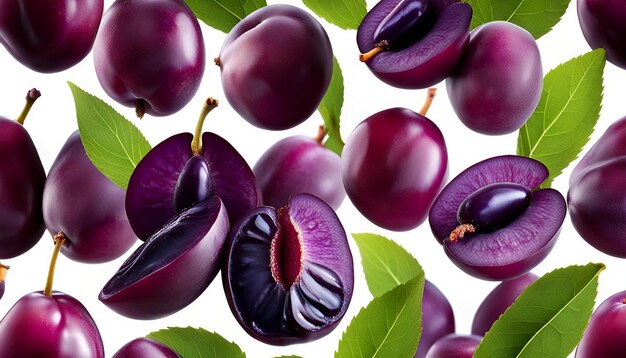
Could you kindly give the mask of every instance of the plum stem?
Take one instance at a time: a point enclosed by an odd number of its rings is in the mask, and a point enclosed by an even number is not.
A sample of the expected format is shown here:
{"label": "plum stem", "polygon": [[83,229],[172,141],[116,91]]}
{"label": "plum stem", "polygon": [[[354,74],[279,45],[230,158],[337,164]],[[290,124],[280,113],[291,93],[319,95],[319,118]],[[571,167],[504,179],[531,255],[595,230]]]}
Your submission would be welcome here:
{"label": "plum stem", "polygon": [[433,101],[436,94],[437,89],[435,88],[429,88],[427,91],[427,97],[425,102],[419,113],[421,115],[425,117]]}
{"label": "plum stem", "polygon": [[51,259],[47,278],[46,285],[43,293],[45,296],[52,297],[52,288],[57,258],[60,251],[62,247],[65,242],[66,238],[65,234],[60,230],[54,237],[54,243],[55,245]]}
{"label": "plum stem", "polygon": [[222,68],[222,64],[219,57],[215,58],[214,57],[214,61],[215,65],[216,65],[221,68]]}
{"label": "plum stem", "polygon": [[142,119],[145,114],[145,101],[142,99],[137,99],[135,102],[135,108],[136,116],[140,119]]}
{"label": "plum stem", "polygon": [[11,267],[6,265],[0,264],[0,283],[2,283],[5,279],[6,278],[7,270]]}
{"label": "plum stem", "polygon": [[218,100],[211,97],[209,97],[205,102],[199,117],[194,134],[194,137],[191,144],[191,150],[194,155],[202,155],[202,149],[203,151],[201,140],[203,125],[206,118],[211,111],[216,108],[219,104]]}
{"label": "plum stem", "polygon": [[362,62],[367,62],[373,57],[377,55],[382,52],[386,51],[389,47],[389,42],[386,40],[380,40],[373,49],[363,54],[359,54],[359,60]]}
{"label": "plum stem", "polygon": [[23,125],[27,116],[36,100],[41,96],[41,94],[37,89],[33,88],[27,92],[26,99],[26,103],[21,113],[15,121]]}
{"label": "plum stem", "polygon": [[326,136],[326,133],[324,125],[320,125],[318,131],[318,132],[314,140],[320,144],[322,144],[323,140]]}
{"label": "plum stem", "polygon": [[462,224],[453,230],[449,237],[449,238],[451,242],[455,242],[463,238],[468,233],[472,233],[476,232],[476,229],[474,225],[470,224]]}

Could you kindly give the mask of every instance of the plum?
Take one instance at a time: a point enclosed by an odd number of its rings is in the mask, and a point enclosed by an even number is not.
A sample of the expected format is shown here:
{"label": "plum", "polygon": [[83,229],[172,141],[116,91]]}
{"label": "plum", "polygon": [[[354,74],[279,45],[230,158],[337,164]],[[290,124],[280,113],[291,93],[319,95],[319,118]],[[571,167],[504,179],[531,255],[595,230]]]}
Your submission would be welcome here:
{"label": "plum", "polygon": [[41,204],[46,175],[40,157],[34,144],[23,124],[33,104],[41,94],[38,90],[32,89],[26,94],[26,105],[21,115],[14,121],[0,116],[0,165],[3,169],[0,174],[0,259],[12,258],[20,255],[32,248],[41,238],[45,230]]}
{"label": "plum", "polygon": [[0,264],[0,300],[3,296],[5,291],[5,280],[7,272],[10,267],[6,265]]}
{"label": "plum", "polygon": [[482,336],[472,335],[467,335],[449,334],[436,342],[431,348],[425,358],[472,358],[475,351],[482,339]]}
{"label": "plum", "polygon": [[199,87],[205,67],[205,52],[203,38],[197,18],[183,0],[116,0],[103,16],[102,25],[94,44],[94,60],[96,73],[101,85],[107,94],[116,101],[126,106],[135,108],[137,116],[141,118],[146,113],[156,116],[166,116],[178,112],[192,99]]}
{"label": "plum", "polygon": [[445,79],[456,67],[469,40],[469,29],[473,11],[470,6],[457,0],[382,0],[369,11],[360,24],[357,34],[357,42],[361,61],[365,62],[374,75],[384,82],[394,87],[414,89],[431,87]]}
{"label": "plum", "polygon": [[315,139],[303,136],[292,136],[279,141],[267,150],[256,163],[253,170],[261,189],[264,204],[269,206],[280,207],[286,203],[291,195],[302,193],[312,194],[324,200],[334,209],[338,209],[345,197],[345,192],[341,177],[341,160],[339,156],[321,144],[324,132],[321,128],[321,135]]}
{"label": "plum", "polygon": [[[542,261],[552,249],[555,243],[566,213],[566,206],[564,198],[558,191],[551,189],[539,189],[539,185],[548,177],[548,170],[540,161],[520,156],[506,155],[484,160],[463,171],[442,190],[430,209],[429,220],[433,234],[453,263],[470,275],[487,280],[507,280],[523,275]],[[459,214],[467,203],[468,198],[482,205],[469,210],[474,215],[459,221]],[[488,222],[493,219],[491,224],[484,226],[474,224]],[[524,197],[530,192],[530,200]],[[520,191],[519,185],[527,189]]]}
{"label": "plum", "polygon": [[144,241],[179,213],[182,208],[188,207],[212,196],[218,196],[226,208],[231,223],[235,223],[239,218],[262,203],[261,192],[251,169],[237,150],[224,139],[216,134],[209,132],[202,133],[203,122],[210,111],[218,105],[217,99],[209,98],[205,103],[194,134],[188,133],[180,133],[168,138],[156,146],[140,161],[130,178],[126,195],[125,208],[131,225],[138,238]]}
{"label": "plum", "polygon": [[91,50],[102,18],[104,0],[2,0],[0,4],[0,41],[14,58],[27,67],[35,71],[47,73],[65,70],[79,63]]}
{"label": "plum", "polygon": [[148,338],[140,337],[129,342],[122,347],[114,354],[112,358],[180,358],[181,356],[164,344],[158,341]]}
{"label": "plum", "polygon": [[610,297],[600,304],[591,317],[589,323],[577,348],[575,356],[578,358],[594,358],[598,357],[607,358],[618,358],[623,357],[626,350],[626,291],[622,291]]}
{"label": "plum", "polygon": [[622,40],[626,35],[626,23],[623,21],[626,16],[626,2],[619,0],[578,0],[577,5],[578,17],[583,34],[590,47],[594,49],[603,47],[606,51],[606,56],[608,61],[621,68],[626,70],[626,43]]}
{"label": "plum", "polygon": [[424,358],[432,345],[441,338],[449,334],[454,333],[455,329],[455,322],[452,308],[448,300],[438,288],[428,280],[425,280],[422,302],[422,331],[419,344],[414,358]]}
{"label": "plum", "polygon": [[286,206],[278,209],[264,206],[254,209],[233,226],[229,238],[222,277],[227,300],[236,319],[246,332],[256,339],[272,345],[285,345],[315,340],[327,334],[335,328],[345,313],[352,297],[354,278],[353,260],[344,229],[332,208],[322,200],[310,194],[297,194],[292,196]]}
{"label": "plum", "polygon": [[479,133],[491,135],[500,135],[514,132],[523,125],[534,111],[540,99],[543,85],[543,74],[540,54],[536,41],[526,30],[512,23],[501,21],[493,21],[480,26],[472,31],[468,45],[459,66],[452,75],[447,78],[446,87],[451,104],[458,117],[467,127]]}
{"label": "plum", "polygon": [[356,127],[346,142],[342,155],[342,179],[347,195],[358,210],[373,223],[385,229],[397,231],[407,231],[419,226],[426,218],[431,204],[447,180],[448,162],[447,151],[444,138],[438,127],[431,121],[422,115],[405,108],[392,108],[377,113],[367,118]]}
{"label": "plum", "polygon": [[527,287],[539,278],[533,273],[528,273],[514,279],[505,281],[494,288],[487,296],[480,305],[474,317],[471,332],[473,335],[484,336],[490,329],[493,324],[519,296]]}
{"label": "plum", "polygon": [[247,16],[232,29],[224,41],[216,63],[220,66],[223,89],[229,103],[246,121],[260,128],[274,130],[284,130],[300,124],[314,113],[321,101],[330,83],[333,66],[333,52],[328,36],[320,23],[313,17],[301,9],[290,5],[269,5],[255,11]]}

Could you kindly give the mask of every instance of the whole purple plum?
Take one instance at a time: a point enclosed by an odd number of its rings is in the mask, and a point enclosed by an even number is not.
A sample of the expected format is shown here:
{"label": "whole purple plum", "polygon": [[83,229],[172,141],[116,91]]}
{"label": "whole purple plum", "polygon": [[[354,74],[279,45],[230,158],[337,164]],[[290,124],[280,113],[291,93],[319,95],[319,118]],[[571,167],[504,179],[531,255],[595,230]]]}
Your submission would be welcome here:
{"label": "whole purple plum", "polygon": [[448,300],[438,288],[429,281],[425,280],[422,302],[422,331],[420,341],[414,358],[424,358],[433,344],[441,338],[449,334],[454,333],[455,329],[455,323],[453,310]]}
{"label": "whole purple plum", "polygon": [[453,0],[382,0],[369,11],[360,24],[357,34],[357,42],[361,61],[365,62],[374,75],[384,82],[394,87],[414,89],[430,87],[444,80],[456,67],[469,40],[469,29],[472,16],[472,9],[468,4]]}
{"label": "whole purple plum", "polygon": [[29,134],[23,126],[24,121],[31,107],[40,94],[35,88],[27,92],[25,109],[17,120],[12,120],[0,117],[0,166],[1,170],[0,176],[0,259],[12,258],[20,255],[32,248],[40,239],[45,231],[41,203],[46,176],[42,163],[36,148]]}
{"label": "whole purple plum", "polygon": [[141,337],[133,340],[129,342],[122,347],[114,354],[112,358],[180,358],[181,356],[164,344],[158,341],[148,338]]}
{"label": "whole purple plum", "polygon": [[598,357],[607,358],[618,358],[623,357],[626,350],[626,291],[622,291],[610,297],[600,304],[591,316],[590,320],[576,351],[576,358],[594,358]]}
{"label": "whole purple plum", "polygon": [[577,0],[578,17],[583,34],[589,45],[592,49],[603,48],[606,50],[606,56],[608,61],[621,68],[626,70],[626,44],[623,40],[626,35],[626,22],[623,21],[626,16],[626,2],[619,0]]}
{"label": "whole purple plum", "polygon": [[493,21],[480,26],[471,33],[470,40],[459,66],[446,81],[446,87],[451,104],[457,115],[467,127],[482,134],[499,135],[514,132],[524,124],[536,108],[542,93],[543,79],[541,59],[538,47],[533,37],[524,29],[512,23],[501,21]]}
{"label": "whole purple plum", "polygon": [[261,207],[254,209],[235,224],[230,234],[222,277],[227,300],[236,319],[246,332],[256,339],[268,344],[285,345],[310,341],[323,337],[336,327],[347,310],[353,293],[354,273],[352,257],[344,229],[332,208],[322,200],[310,194],[298,194],[291,197],[283,208]]}
{"label": "whole purple plum", "polygon": [[458,175],[443,189],[431,207],[429,217],[430,225],[434,235],[454,264],[470,275],[484,280],[507,280],[523,275],[542,261],[552,249],[555,243],[566,213],[566,206],[564,198],[558,191],[551,189],[539,189],[539,185],[548,177],[548,170],[542,163],[530,158],[509,155],[491,158],[475,164]]}
{"label": "whole purple plum", "polygon": [[330,83],[333,66],[333,52],[328,36],[319,22],[305,11],[290,5],[268,5],[248,15],[231,30],[225,40],[216,63],[220,66],[223,89],[229,104],[246,120],[257,127],[273,130],[284,130],[300,124],[314,113],[321,101]]}
{"label": "whole purple plum", "polygon": [[91,50],[101,21],[103,10],[103,0],[2,0],[0,4],[0,41],[14,58],[27,67],[35,71],[48,73],[61,71],[69,68],[80,62]]}
{"label": "whole purple plum", "polygon": [[116,101],[126,106],[135,108],[139,117],[146,113],[156,116],[165,116],[175,113],[181,109],[193,98],[199,87],[205,67],[205,52],[202,34],[196,17],[183,0],[116,0],[103,16],[102,25],[95,42],[94,49],[95,70],[100,83],[107,94]]}
{"label": "whole purple plum", "polygon": [[0,265],[0,300],[3,296],[5,291],[5,280],[7,272],[7,270],[11,267],[1,264]]}
{"label": "whole purple plum", "polygon": [[425,358],[472,358],[476,349],[482,340],[482,336],[470,335],[449,334],[436,342],[431,348]]}
{"label": "whole purple plum", "polygon": [[61,252],[72,260],[90,263],[99,263],[111,261],[121,256],[135,243],[137,239],[132,230],[124,210],[125,190],[119,187],[102,174],[93,164],[87,155],[77,130],[68,139],[57,156],[50,170],[43,194],[43,216],[48,231],[53,235],[61,232],[66,240]]}
{"label": "whole purple plum", "polygon": [[484,336],[490,329],[493,324],[519,296],[528,286],[539,278],[531,272],[514,279],[505,281],[494,288],[481,303],[474,317],[471,332],[473,335]]}

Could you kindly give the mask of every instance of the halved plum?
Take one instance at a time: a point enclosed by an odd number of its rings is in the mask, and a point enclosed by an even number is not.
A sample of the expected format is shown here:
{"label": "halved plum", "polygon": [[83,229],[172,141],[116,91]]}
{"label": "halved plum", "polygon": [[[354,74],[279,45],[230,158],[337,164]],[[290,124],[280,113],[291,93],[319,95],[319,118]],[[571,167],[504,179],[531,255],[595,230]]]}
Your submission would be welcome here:
{"label": "halved plum", "polygon": [[286,206],[279,209],[264,206],[254,209],[236,224],[231,232],[222,277],[227,299],[237,321],[253,338],[269,344],[285,345],[315,340],[329,333],[340,321],[347,309],[352,296],[354,278],[352,257],[344,229],[332,208],[322,200],[310,194],[298,194],[292,196]]}
{"label": "halved plum", "polygon": [[[431,228],[436,238],[444,247],[445,252],[455,264],[467,273],[478,278],[489,280],[502,280],[511,279],[523,275],[542,261],[553,247],[565,217],[566,207],[564,198],[558,191],[551,189],[538,189],[539,185],[548,177],[548,170],[542,163],[530,158],[509,155],[491,158],[475,164],[460,174],[445,187],[432,205],[429,216]],[[516,187],[510,184],[517,184],[531,191],[531,198],[524,210],[519,210],[520,201],[518,196],[509,196],[510,200],[506,205],[497,204],[499,209],[491,212],[497,216],[498,212],[507,211],[512,217],[498,217],[499,224],[485,228],[475,225],[471,221],[459,222],[459,211],[466,199],[483,188],[492,185],[492,188]],[[486,210],[495,205],[495,201],[483,201]],[[473,212],[480,213],[481,209]]]}

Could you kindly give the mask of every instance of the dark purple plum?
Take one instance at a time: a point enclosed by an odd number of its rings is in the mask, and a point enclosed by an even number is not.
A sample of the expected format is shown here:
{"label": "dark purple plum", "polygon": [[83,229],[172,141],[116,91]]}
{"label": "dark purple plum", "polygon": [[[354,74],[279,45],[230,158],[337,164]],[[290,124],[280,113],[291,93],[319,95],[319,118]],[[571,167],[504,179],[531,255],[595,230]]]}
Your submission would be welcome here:
{"label": "dark purple plum", "polygon": [[262,203],[261,193],[253,173],[243,157],[224,139],[216,134],[208,132],[202,133],[202,125],[208,113],[219,104],[211,98],[206,102],[194,134],[188,133],[177,134],[165,140],[153,148],[139,163],[130,178],[126,197],[126,212],[133,230],[141,240],[147,239],[184,208],[189,207],[212,196],[218,196],[225,206],[231,223],[235,223],[239,218]]}
{"label": "dark purple plum", "polygon": [[470,6],[457,0],[382,0],[370,10],[362,21],[357,33],[357,40],[361,61],[365,62],[374,75],[387,84],[401,88],[426,88],[441,82],[454,70],[469,40],[469,28],[472,15],[472,10]]}
{"label": "dark purple plum", "polygon": [[226,257],[222,275],[225,292],[231,309],[236,319],[246,332],[256,339],[272,345],[285,345],[315,340],[327,334],[335,328],[345,313],[352,297],[354,277],[352,257],[344,229],[332,208],[322,200],[310,194],[298,194],[291,197],[287,205],[279,209],[268,207],[256,208],[241,219],[233,228],[230,235]]}
{"label": "dark purple plum", "polygon": [[114,354],[112,358],[180,358],[181,356],[164,344],[158,341],[148,338],[141,337],[133,340],[129,342],[122,347]]}
{"label": "dark purple plum", "polygon": [[493,324],[519,296],[527,287],[539,278],[531,272],[514,279],[505,281],[501,283],[492,290],[483,301],[479,307],[474,317],[471,332],[473,335],[484,336],[490,329]]}
{"label": "dark purple plum", "polygon": [[527,30],[509,22],[495,21],[480,26],[472,31],[469,43],[458,68],[446,81],[446,87],[451,104],[457,115],[467,127],[479,133],[491,135],[500,135],[514,132],[523,125],[534,111],[540,99],[543,85],[543,74],[540,53],[536,42]]}
{"label": "dark purple plum", "polygon": [[31,107],[40,94],[35,88],[27,92],[25,109],[16,121],[0,117],[0,166],[1,170],[0,176],[0,259],[6,259],[18,256],[32,248],[40,239],[45,231],[41,203],[46,176],[42,163],[36,148],[29,134],[23,126],[24,121]]}
{"label": "dark purple plum", "polygon": [[608,61],[621,68],[626,70],[626,44],[623,40],[626,35],[626,22],[623,21],[626,16],[626,2],[619,0],[577,0],[578,17],[583,34],[589,45],[592,49],[603,48],[606,50],[606,56]]}
{"label": "dark purple plum", "polygon": [[195,300],[209,285],[217,274],[221,265],[224,245],[229,229],[229,222],[225,207],[216,195],[181,212],[145,241],[123,264],[111,279],[106,283],[99,296],[100,301],[121,315],[136,319],[156,319],[175,313]]}
{"label": "dark purple plum", "polygon": [[203,39],[198,20],[183,0],[117,0],[106,12],[102,20],[102,24],[94,45],[94,58],[96,74],[105,92],[116,101],[126,106],[135,108],[140,119],[145,113],[156,116],[165,116],[178,112],[192,99],[199,87],[205,67],[205,52]]}
{"label": "dark purple plum", "polygon": [[48,231],[53,235],[61,232],[66,239],[61,252],[72,260],[88,263],[101,263],[113,260],[124,254],[137,240],[127,219],[124,207],[125,191],[107,178],[96,168],[87,155],[78,131],[75,131],[68,139],[57,156],[49,172],[43,194],[43,216]]}
{"label": "dark purple plum", "polygon": [[328,203],[333,209],[337,210],[345,198],[345,192],[341,177],[341,160],[339,156],[322,145],[318,140],[303,136],[292,136],[279,141],[267,150],[256,163],[253,170],[262,192],[263,201],[266,206],[280,207],[286,204],[290,196],[299,193],[307,193],[315,195]]}
{"label": "dark purple plum", "polygon": [[[551,189],[539,189],[539,185],[548,177],[548,170],[541,162],[525,157],[508,155],[491,158],[478,163],[463,171],[444,188],[431,207],[429,217],[430,225],[434,235],[454,264],[470,275],[487,280],[507,280],[523,275],[542,261],[552,249],[555,243],[566,213],[565,199],[558,191]],[[521,214],[516,200],[512,200],[506,205],[494,204],[489,201],[485,202],[485,210],[474,209],[474,213],[490,212],[489,207],[498,207],[513,217],[507,217],[498,212],[492,213],[498,222],[508,224],[495,230],[491,227],[483,228],[474,226],[471,222],[459,222],[458,218],[459,210],[466,199],[485,187],[496,184],[495,188],[502,187],[502,182],[508,186],[521,185],[531,192],[531,199]]]}
{"label": "dark purple plum", "polygon": [[10,267],[2,264],[0,264],[0,300],[3,296],[5,291],[5,280],[7,272]]}
{"label": "dark purple plum", "polygon": [[255,126],[265,129],[282,130],[293,127],[303,122],[315,112],[329,86],[333,67],[333,51],[328,37],[322,25],[312,16],[301,9],[288,5],[268,5],[248,15],[231,30],[225,40],[216,63],[220,66],[223,89],[229,103],[243,118]]}
{"label": "dark purple plum", "polygon": [[482,336],[450,334],[442,338],[435,343],[428,352],[425,358],[472,358],[476,349],[482,340]]}
{"label": "dark purple plum", "polygon": [[422,302],[422,331],[419,344],[414,358],[424,358],[432,345],[441,338],[449,334],[454,333],[455,329],[455,322],[452,308],[448,300],[438,288],[429,281],[425,280]]}
{"label": "dark purple plum", "polygon": [[103,10],[103,0],[2,0],[0,4],[0,41],[14,58],[27,67],[35,71],[47,73],[65,70],[79,63],[91,50],[101,21]]}
{"label": "dark purple plum", "polygon": [[622,291],[610,297],[600,304],[591,316],[590,320],[576,351],[576,358],[594,358],[598,357],[607,358],[618,358],[623,357],[626,350],[626,291]]}

